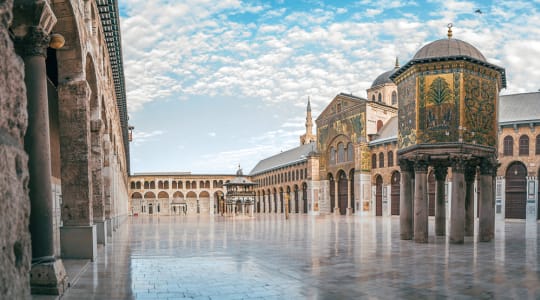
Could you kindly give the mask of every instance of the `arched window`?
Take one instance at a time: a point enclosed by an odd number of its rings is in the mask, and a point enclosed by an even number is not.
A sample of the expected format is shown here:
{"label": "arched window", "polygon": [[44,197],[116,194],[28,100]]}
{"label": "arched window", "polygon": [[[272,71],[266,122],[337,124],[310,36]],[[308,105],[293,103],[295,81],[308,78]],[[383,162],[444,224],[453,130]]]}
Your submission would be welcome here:
{"label": "arched window", "polygon": [[354,161],[354,150],[353,145],[352,143],[348,143],[347,148],[347,161]]}
{"label": "arched window", "polygon": [[372,97],[372,101],[375,102],[375,96],[373,93]]}
{"label": "arched window", "polygon": [[176,181],[172,181],[172,189],[177,189],[177,182]]}
{"label": "arched window", "polygon": [[512,156],[513,154],[513,139],[511,136],[507,136],[504,138],[503,145],[503,155],[506,156]]}
{"label": "arched window", "polygon": [[144,184],[144,189],[149,189],[150,186],[148,181],[145,181]]}
{"label": "arched window", "polygon": [[190,181],[186,181],[186,189],[191,189],[191,182]]}
{"label": "arched window", "polygon": [[183,189],[183,182],[182,181],[178,181],[178,189]]}
{"label": "arched window", "polygon": [[159,180],[161,181],[158,181],[158,187],[159,189],[163,189],[163,181]]}
{"label": "arched window", "polygon": [[338,163],[344,162],[345,158],[344,160],[345,152],[343,143],[339,143],[338,146]]}
{"label": "arched window", "polygon": [[394,161],[393,153],[394,152],[390,151],[388,153],[388,167],[393,167],[393,162],[394,164],[393,159]]}
{"label": "arched window", "polygon": [[136,185],[135,186],[135,182],[131,182],[130,184],[130,188],[133,189],[135,189]]}
{"label": "arched window", "polygon": [[139,189],[141,189],[141,183],[139,180],[136,184],[136,188]]}
{"label": "arched window", "polygon": [[197,185],[196,181],[192,181],[191,186],[192,189],[197,189]]}
{"label": "arched window", "polygon": [[397,105],[398,99],[397,100],[397,95],[396,91],[393,91],[392,94],[392,105]]}
{"label": "arched window", "polygon": [[335,149],[332,147],[331,146],[329,153],[329,160],[330,164],[335,164]]}
{"label": "arched window", "polygon": [[540,155],[540,134],[536,136],[536,148],[535,153],[536,155]]}
{"label": "arched window", "polygon": [[382,152],[380,153],[379,154],[379,166],[380,168],[384,168],[384,153]]}
{"label": "arched window", "polygon": [[164,181],[164,189],[169,189],[169,181],[167,180],[168,181]]}
{"label": "arched window", "polygon": [[378,95],[378,102],[382,102],[382,95],[380,92]]}
{"label": "arched window", "polygon": [[377,131],[378,133],[383,126],[383,124],[382,120],[378,120],[377,123]]}
{"label": "arched window", "polygon": [[373,154],[372,157],[372,169],[373,169],[377,168],[377,158],[376,154]]}
{"label": "arched window", "polygon": [[150,183],[150,189],[155,189],[156,187],[155,188],[155,183],[156,182],[152,181]]}
{"label": "arched window", "polygon": [[529,154],[529,137],[526,135],[522,135],[519,140],[519,155],[522,156],[528,156]]}

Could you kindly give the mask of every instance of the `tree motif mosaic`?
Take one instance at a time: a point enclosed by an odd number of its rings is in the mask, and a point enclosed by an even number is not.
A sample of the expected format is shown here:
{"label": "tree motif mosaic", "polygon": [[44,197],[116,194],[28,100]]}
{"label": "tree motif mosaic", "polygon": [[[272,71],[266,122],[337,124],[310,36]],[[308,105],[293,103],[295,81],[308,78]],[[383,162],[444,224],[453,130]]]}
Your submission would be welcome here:
{"label": "tree motif mosaic", "polygon": [[497,90],[494,80],[483,79],[472,74],[464,73],[464,88],[465,92],[464,101],[464,129],[463,138],[464,142],[479,144],[487,146],[496,147],[497,136],[496,129],[496,108],[495,104],[497,100]]}

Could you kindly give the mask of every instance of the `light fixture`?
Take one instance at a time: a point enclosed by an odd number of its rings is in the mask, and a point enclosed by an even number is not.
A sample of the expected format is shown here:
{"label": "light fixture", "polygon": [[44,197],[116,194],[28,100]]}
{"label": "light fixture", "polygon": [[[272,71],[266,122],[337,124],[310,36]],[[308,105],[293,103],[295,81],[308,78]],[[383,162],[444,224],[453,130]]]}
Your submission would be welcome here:
{"label": "light fixture", "polygon": [[57,33],[54,33],[50,35],[50,39],[49,46],[50,47],[54,49],[59,49],[63,47],[65,43],[65,39],[62,35]]}

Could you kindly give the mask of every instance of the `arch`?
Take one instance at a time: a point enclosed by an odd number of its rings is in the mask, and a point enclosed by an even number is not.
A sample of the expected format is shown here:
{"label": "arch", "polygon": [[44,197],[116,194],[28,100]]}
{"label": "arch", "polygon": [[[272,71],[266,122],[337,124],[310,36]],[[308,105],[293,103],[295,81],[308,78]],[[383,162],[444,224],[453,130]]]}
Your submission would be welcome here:
{"label": "arch", "polygon": [[141,183],[142,182],[138,181],[136,183],[136,189],[141,189]]}
{"label": "arch", "polygon": [[54,27],[53,32],[61,34],[65,39],[66,50],[69,49],[69,51],[56,51],[56,54],[58,62],[58,78],[64,80],[71,78],[77,78],[82,71],[83,67],[82,63],[84,62],[82,54],[81,32],[82,32],[76,17],[75,17],[78,13],[78,9],[74,9],[72,5],[71,6],[72,1],[63,1],[61,2],[56,2],[51,6],[58,21]]}
{"label": "arch", "polygon": [[376,154],[372,154],[372,169],[376,169],[377,167],[377,156]]}
{"label": "arch", "polygon": [[349,171],[349,176],[350,194],[350,206],[348,206],[352,209],[352,213],[355,213],[355,205],[354,198],[355,200],[354,189],[354,176],[355,170],[354,168]]}
{"label": "arch", "polygon": [[195,192],[193,191],[189,191],[186,195],[186,197],[191,198],[197,198],[197,196]]}
{"label": "arch", "polygon": [[395,91],[393,91],[391,97],[392,98],[391,103],[393,105],[397,105],[398,101],[397,96],[397,92]]}
{"label": "arch", "polygon": [[274,213],[277,213],[278,212],[277,207],[278,207],[277,204],[277,191],[275,187],[273,189],[273,194],[272,194],[274,202],[273,205],[274,203]]}
{"label": "arch", "polygon": [[207,179],[205,182],[205,188],[210,189],[211,188],[210,183],[209,179],[208,181]]}
{"label": "arch", "polygon": [[158,189],[163,189],[164,187],[163,181],[159,180],[161,181],[158,181]]}
{"label": "arch", "polygon": [[527,170],[526,166],[522,162],[514,161],[508,167],[505,174],[505,218],[525,219],[526,212],[526,208]]}
{"label": "arch", "polygon": [[136,184],[133,180],[130,184],[130,188],[133,189],[137,188],[136,187]]}
{"label": "arch", "polygon": [[183,193],[180,191],[176,191],[175,193],[174,191],[173,198],[179,198],[183,199],[184,197]]}
{"label": "arch", "polygon": [[134,192],[131,196],[132,199],[142,199],[142,197],[141,193],[138,192]]}
{"label": "arch", "polygon": [[346,173],[342,170],[339,170],[337,174],[338,182],[338,201],[339,211],[341,215],[345,215],[347,214],[348,200],[348,182]]}
{"label": "arch", "polygon": [[511,136],[506,136],[503,141],[503,155],[506,156],[513,156],[513,137]]}
{"label": "arch", "polygon": [[197,184],[195,180],[194,179],[191,183],[191,188],[193,189],[197,189]]}
{"label": "arch", "polygon": [[169,189],[169,181],[167,180],[166,181],[165,180],[163,184],[164,188],[163,186],[164,189]]}
{"label": "arch", "polygon": [[378,94],[377,98],[378,102],[382,102],[382,93],[378,93]]}
{"label": "arch", "polygon": [[372,101],[375,102],[376,100],[374,93],[372,96]]}
{"label": "arch", "polygon": [[186,181],[186,189],[191,189],[191,182],[190,181]]}
{"label": "arch", "polygon": [[391,214],[394,215],[399,215],[400,213],[400,183],[400,179],[401,175],[399,171],[394,171],[391,176]]}
{"label": "arch", "polygon": [[156,188],[155,181],[150,181],[150,189],[155,189]]}
{"label": "arch", "polygon": [[216,188],[218,184],[217,180],[213,180],[212,185],[215,189]]}
{"label": "arch", "polygon": [[430,216],[434,216],[435,214],[435,207],[436,187],[436,181],[433,170],[431,170],[428,175],[428,215]]}
{"label": "arch", "polygon": [[197,196],[195,192],[193,191],[189,191],[186,195],[185,201],[187,206],[187,213],[199,213],[199,208]]}
{"label": "arch", "polygon": [[147,199],[155,199],[156,197],[154,193],[149,191],[150,192],[146,192],[144,195],[144,198]]}
{"label": "arch", "polygon": [[200,192],[199,197],[210,197],[210,196],[209,192],[205,191],[201,191],[203,192]]}
{"label": "arch", "polygon": [[328,174],[329,186],[330,204],[330,212],[332,213],[334,212],[335,202],[335,192],[336,194],[335,187],[335,183],[333,175],[330,173]]}
{"label": "arch", "polygon": [[204,188],[205,186],[205,182],[201,180],[199,183],[199,188]]}
{"label": "arch", "polygon": [[388,151],[387,157],[388,163],[388,167],[393,167],[394,165],[394,156],[393,151]]}
{"label": "arch", "polygon": [[176,181],[172,181],[171,186],[172,189],[177,189],[178,187],[178,185]]}
{"label": "arch", "polygon": [[178,181],[178,187],[176,188],[180,189],[183,189],[183,182],[182,181]]}
{"label": "arch", "polygon": [[167,199],[169,198],[169,194],[167,192],[163,191],[162,191],[158,193],[158,198],[163,199]]}
{"label": "arch", "polygon": [[280,212],[282,213],[286,212],[284,210],[284,199],[283,194],[284,192],[283,187],[280,187],[279,190],[279,198],[280,208]]}
{"label": "arch", "polygon": [[329,154],[329,163],[332,164],[330,165],[335,164],[336,160],[335,162],[336,153],[335,149],[332,145],[332,147],[330,147]]}
{"label": "arch", "polygon": [[376,209],[375,214],[377,216],[382,216],[382,201],[383,191],[382,193],[383,185],[383,179],[381,175],[377,174],[375,178],[376,191],[375,194]]}
{"label": "arch", "polygon": [[379,168],[384,168],[384,154],[385,153],[381,152],[379,154]]}
{"label": "arch", "polygon": [[529,156],[529,137],[526,135],[522,135],[519,139],[519,156]]}

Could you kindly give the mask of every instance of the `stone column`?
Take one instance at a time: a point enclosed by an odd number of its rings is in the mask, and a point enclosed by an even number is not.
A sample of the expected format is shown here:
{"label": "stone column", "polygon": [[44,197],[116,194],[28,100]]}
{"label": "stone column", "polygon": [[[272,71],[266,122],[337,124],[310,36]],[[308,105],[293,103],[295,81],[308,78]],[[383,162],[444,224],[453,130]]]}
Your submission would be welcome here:
{"label": "stone column", "polygon": [[[104,196],[105,194],[103,178],[103,149],[102,144],[103,124],[101,119],[93,119],[90,124],[91,136],[91,158],[92,186],[93,222],[96,226],[97,240],[99,244],[107,244],[107,227],[105,221],[105,205]],[[98,112],[93,112],[99,115],[99,107],[95,108]],[[97,97],[97,95],[93,95],[92,97]]]}
{"label": "stone column", "polygon": [[59,102],[60,136],[61,156],[61,174],[63,198],[62,213],[63,226],[60,228],[62,256],[66,258],[86,258],[94,260],[97,254],[97,237],[96,228],[93,223],[92,186],[92,180],[90,164],[90,125],[89,106],[91,90],[86,80],[82,79],[74,79],[58,86]]}
{"label": "stone column", "polygon": [[414,164],[415,179],[414,202],[414,241],[418,243],[428,243],[428,204],[427,181],[427,173],[428,165],[425,160],[417,160]]}
{"label": "stone column", "polygon": [[351,198],[351,188],[352,182],[351,180],[347,180],[347,213],[348,215],[352,215],[352,211],[351,202],[355,201],[352,199]]}
{"label": "stone column", "polygon": [[465,210],[465,182],[464,175],[466,164],[465,160],[459,157],[455,157],[452,162],[452,191],[450,225],[450,243],[464,243]]}
{"label": "stone column", "polygon": [[104,152],[103,161],[103,171],[104,197],[105,214],[106,232],[108,237],[112,237],[113,227],[112,217],[114,216],[114,212],[112,210],[112,197],[115,196],[112,192],[112,184],[113,180],[112,176],[115,175],[112,168],[111,163],[111,143],[110,138],[108,134],[103,134],[103,148]]}
{"label": "stone column", "polygon": [[447,166],[439,164],[435,166],[434,170],[436,182],[436,190],[435,213],[435,232],[436,236],[444,236],[446,233],[446,215],[445,192],[445,182],[447,174]]}
{"label": "stone column", "polygon": [[474,222],[475,218],[474,213],[474,183],[476,172],[476,166],[468,166],[465,171],[464,176],[466,186],[465,201],[465,225],[464,223],[465,236],[474,236]]}
{"label": "stone column", "polygon": [[401,192],[400,197],[400,238],[403,240],[411,240],[413,237],[413,195],[412,184],[411,179],[413,170],[412,163],[408,161],[404,160],[399,161],[401,171],[400,188]]}
{"label": "stone column", "polygon": [[479,188],[479,203],[478,207],[479,211],[479,227],[478,240],[482,242],[488,242],[492,240],[494,236],[495,218],[495,210],[494,205],[495,201],[493,185],[494,179],[496,175],[496,164],[486,159],[480,163]]}
{"label": "stone column", "polygon": [[17,51],[24,61],[25,76],[24,80],[26,87],[28,118],[28,125],[25,137],[25,143],[24,147],[29,157],[28,163],[29,175],[29,193],[31,210],[30,215],[30,229],[32,249],[32,265],[30,275],[30,281],[32,293],[62,295],[67,285],[66,273],[61,259],[55,257],[55,253],[53,237],[53,201],[51,176],[51,157],[50,144],[46,65],[45,61],[49,39],[48,33],[38,26],[29,26],[26,36],[16,39]]}

